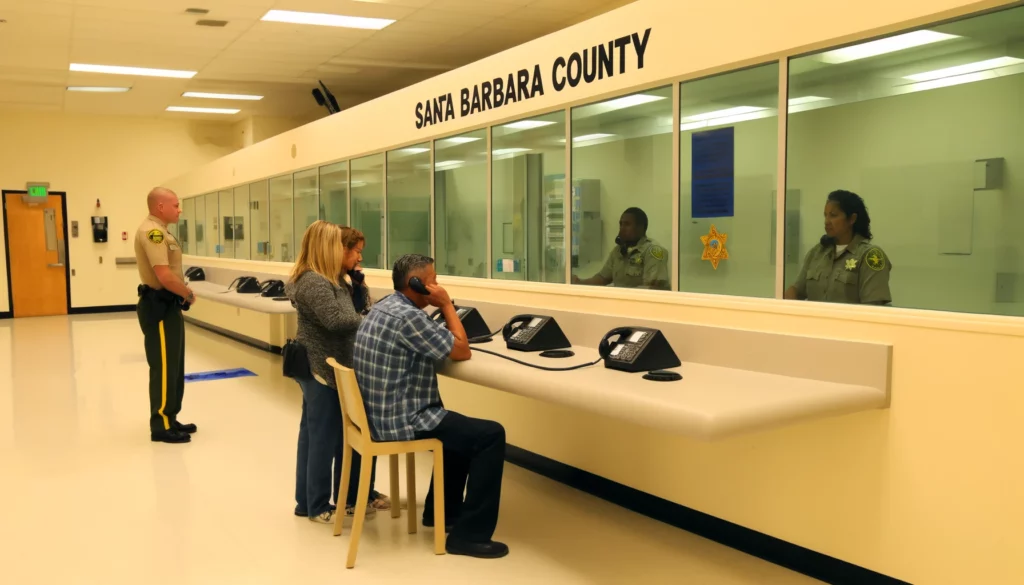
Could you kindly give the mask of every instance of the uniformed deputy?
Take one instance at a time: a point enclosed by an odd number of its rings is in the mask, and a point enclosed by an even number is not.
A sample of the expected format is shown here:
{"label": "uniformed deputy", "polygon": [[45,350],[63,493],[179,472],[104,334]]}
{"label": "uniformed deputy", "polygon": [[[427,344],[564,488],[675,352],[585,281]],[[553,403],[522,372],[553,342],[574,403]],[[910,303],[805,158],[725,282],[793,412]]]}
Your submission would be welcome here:
{"label": "uniformed deputy", "polygon": [[141,284],[138,288],[139,298],[137,313],[145,341],[145,349],[150,371],[149,389],[151,414],[150,423],[152,440],[170,443],[186,443],[197,429],[195,425],[180,423],[176,418],[181,409],[184,387],[184,323],[181,312],[195,302],[194,293],[186,286],[182,272],[182,251],[177,240],[167,229],[168,224],[177,223],[181,210],[177,195],[168,189],[156,188],[148,194],[149,215],[138,228],[134,244]]}
{"label": "uniformed deputy", "polygon": [[785,299],[818,301],[857,304],[888,304],[892,301],[889,285],[891,262],[882,249],[871,242],[870,218],[863,200],[856,194],[842,189],[829,194],[824,213],[826,234],[821,238],[820,245],[814,246],[807,254],[797,280],[785,293]]}
{"label": "uniformed deputy", "polygon": [[668,280],[667,255],[666,250],[651,239],[647,238],[648,218],[644,211],[635,206],[624,211],[620,218],[618,235],[615,240],[616,246],[610,253],[602,271],[590,278],[581,280],[576,275],[572,275],[572,283],[605,286],[612,283],[615,287],[660,289],[665,291],[670,288]]}

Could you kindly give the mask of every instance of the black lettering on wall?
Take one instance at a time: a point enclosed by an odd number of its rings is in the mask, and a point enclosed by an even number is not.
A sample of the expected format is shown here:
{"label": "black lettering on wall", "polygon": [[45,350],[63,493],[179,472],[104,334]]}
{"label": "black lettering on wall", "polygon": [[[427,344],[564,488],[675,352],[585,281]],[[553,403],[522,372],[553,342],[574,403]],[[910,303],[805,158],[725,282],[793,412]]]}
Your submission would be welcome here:
{"label": "black lettering on wall", "polygon": [[518,71],[517,84],[517,99],[521,101],[529,98],[529,71],[526,69],[522,69]]}
{"label": "black lettering on wall", "polygon": [[482,86],[482,110],[484,111],[492,109],[491,101],[491,97],[492,87],[490,81],[486,81],[481,84]]}
{"label": "black lettering on wall", "polygon": [[479,113],[481,110],[481,103],[479,90],[479,86],[474,86],[471,107],[471,114]]}
{"label": "black lettering on wall", "polygon": [[538,95],[543,96],[544,93],[543,79],[539,63],[534,67],[533,82],[531,89],[530,98],[534,97]]}
{"label": "black lettering on wall", "polygon": [[617,38],[614,42],[615,47],[619,49],[618,53],[619,69],[619,74],[624,74],[626,66],[625,55],[625,48],[630,42],[630,37],[628,36]]}
{"label": "black lettering on wall", "polygon": [[514,76],[511,72],[507,77],[506,89],[505,104],[515,103],[517,100],[517,96]]}
{"label": "black lettering on wall", "polygon": [[559,70],[560,68],[564,70],[566,69],[566,60],[560,56],[555,61],[552,70],[552,82],[553,86],[557,92],[562,91],[566,83],[566,78],[564,73],[560,75]]}
{"label": "black lettering on wall", "polygon": [[600,45],[599,50],[599,63],[600,63],[598,75],[598,79],[604,79],[604,77],[613,77],[613,47],[614,41],[610,41],[607,45]]}
{"label": "black lettering on wall", "polygon": [[454,101],[450,92],[446,97],[445,121],[454,120],[455,118],[454,105]]}
{"label": "black lettering on wall", "polygon": [[501,77],[493,79],[494,103],[494,107],[499,108],[505,103],[504,88],[504,83]]}
{"label": "black lettering on wall", "polygon": [[419,101],[415,109],[415,113],[417,121],[416,122],[416,128],[420,129],[424,126],[423,111],[423,103]]}
{"label": "black lettering on wall", "polygon": [[594,82],[597,77],[597,46],[590,48],[590,51],[584,51],[583,56],[583,74],[585,82],[588,84]]}
{"label": "black lettering on wall", "polygon": [[631,36],[633,45],[636,51],[638,62],[638,69],[644,69],[644,57],[649,39],[651,30],[649,27],[644,33],[642,41],[637,33],[633,33]]}
{"label": "black lettering on wall", "polygon": [[470,114],[470,103],[469,88],[462,88],[460,93],[461,101],[460,110],[460,114],[463,118]]}
{"label": "black lettering on wall", "polygon": [[582,56],[577,52],[573,52],[568,61],[567,74],[569,85],[574,88],[579,84],[582,74]]}
{"label": "black lettering on wall", "polygon": [[444,114],[442,101],[443,103],[444,96],[442,96],[433,100],[433,119],[435,123],[440,122],[442,119]]}
{"label": "black lettering on wall", "polygon": [[427,102],[425,105],[424,126],[428,126],[433,124],[434,120],[432,116],[432,111],[431,102]]}

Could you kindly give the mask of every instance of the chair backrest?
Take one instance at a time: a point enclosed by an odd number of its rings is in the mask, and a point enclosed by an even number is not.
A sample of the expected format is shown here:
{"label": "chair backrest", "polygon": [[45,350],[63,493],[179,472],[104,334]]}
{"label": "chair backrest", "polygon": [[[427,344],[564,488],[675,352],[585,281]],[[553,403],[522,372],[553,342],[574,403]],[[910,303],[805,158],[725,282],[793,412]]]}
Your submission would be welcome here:
{"label": "chair backrest", "polygon": [[328,358],[327,362],[334,370],[337,387],[341,404],[343,420],[345,427],[353,426],[369,435],[366,414],[363,400],[354,370],[341,365],[333,358]]}

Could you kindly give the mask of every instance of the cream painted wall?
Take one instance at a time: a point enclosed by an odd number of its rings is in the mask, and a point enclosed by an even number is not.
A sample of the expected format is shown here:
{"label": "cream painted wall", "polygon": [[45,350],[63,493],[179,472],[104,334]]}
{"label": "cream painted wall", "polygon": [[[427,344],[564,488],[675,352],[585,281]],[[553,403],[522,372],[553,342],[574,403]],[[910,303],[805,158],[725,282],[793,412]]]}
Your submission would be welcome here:
{"label": "cream painted wall", "polygon": [[[68,221],[79,221],[80,236],[69,241],[70,268],[77,274],[71,278],[71,307],[109,306],[135,303],[138,278],[135,266],[115,266],[115,257],[134,256],[131,237],[146,214],[145,194],[165,179],[228,154],[234,150],[229,124],[160,119],[105,117],[22,112],[0,114],[4,140],[0,144],[0,189],[24,190],[27,181],[49,181],[51,190],[67,192]],[[109,242],[92,243],[90,217],[104,214],[109,220]],[[10,310],[7,288],[6,257],[0,253],[0,311]],[[121,232],[129,232],[129,241],[121,241]],[[96,212],[96,199],[101,201],[101,210]]]}

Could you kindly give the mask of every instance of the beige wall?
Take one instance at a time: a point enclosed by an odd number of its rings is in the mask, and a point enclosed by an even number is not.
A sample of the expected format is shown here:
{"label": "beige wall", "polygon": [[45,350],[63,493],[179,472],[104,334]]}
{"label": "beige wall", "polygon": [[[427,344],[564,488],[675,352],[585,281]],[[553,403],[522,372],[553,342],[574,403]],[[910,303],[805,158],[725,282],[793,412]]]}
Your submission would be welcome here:
{"label": "beige wall", "polygon": [[[3,130],[3,139],[0,143],[0,189],[24,190],[27,181],[49,181],[51,190],[67,192],[68,221],[79,221],[80,236],[69,241],[70,268],[77,274],[71,278],[71,307],[105,306],[135,303],[138,278],[135,266],[115,266],[115,257],[134,255],[131,239],[123,243],[120,233],[127,231],[131,235],[146,215],[145,197],[149,190],[168,178],[232,152],[234,148],[228,124],[161,119],[105,117],[22,112],[0,112],[0,126]],[[108,216],[110,230],[108,243],[93,243],[89,218],[94,215]],[[9,311],[5,254],[0,254],[0,310]],[[101,200],[101,211],[96,211],[96,198]]]}

